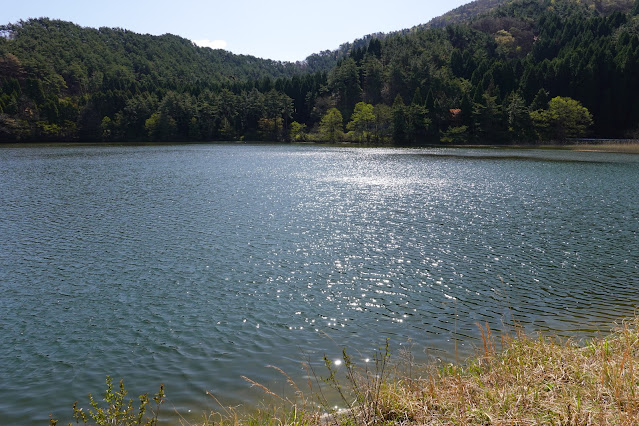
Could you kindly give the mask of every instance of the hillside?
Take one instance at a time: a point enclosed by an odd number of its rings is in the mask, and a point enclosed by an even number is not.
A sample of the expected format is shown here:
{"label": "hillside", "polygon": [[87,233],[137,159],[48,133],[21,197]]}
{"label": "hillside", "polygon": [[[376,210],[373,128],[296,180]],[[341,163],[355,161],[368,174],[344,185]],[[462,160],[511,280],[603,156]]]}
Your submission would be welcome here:
{"label": "hillside", "polygon": [[201,48],[180,37],[139,35],[122,29],[89,29],[65,22],[40,19],[0,27],[0,141],[55,140],[281,140],[343,140],[408,144],[437,143],[507,143],[586,136],[607,137],[634,136],[639,128],[639,105],[634,96],[639,90],[639,0],[478,0],[419,27],[391,34],[372,34],[334,51],[321,52],[298,64],[281,63]]}
{"label": "hillside", "polygon": [[[84,28],[69,22],[41,18],[0,26],[0,140],[102,138],[96,135],[103,118],[124,109],[128,101],[143,99],[154,104],[168,92],[183,93],[219,92],[220,88],[267,79],[287,78],[329,68],[337,61],[322,62],[313,58],[308,62],[287,63],[234,54],[226,51],[198,47],[189,40],[169,34],[161,36],[144,35],[118,28]],[[146,132],[127,132],[132,138],[145,138]]]}
{"label": "hillside", "polygon": [[[23,65],[29,69],[37,68],[36,63],[46,63],[46,69],[33,70],[42,78],[51,78],[46,73],[55,73],[63,77],[66,82],[89,80],[98,72],[105,78],[107,86],[117,80],[117,86],[133,84],[137,88],[144,89],[149,85],[178,85],[185,81],[204,85],[228,83],[237,80],[251,80],[267,77],[289,77],[302,71],[300,65],[256,58],[251,56],[236,55],[226,51],[198,47],[189,40],[169,34],[158,36],[139,34],[119,28],[103,28],[97,29],[81,27],[68,22],[41,18],[0,26],[0,52],[10,52],[19,58]],[[127,68],[127,72],[117,72]]]}
{"label": "hillside", "polygon": [[[425,25],[418,26],[418,28],[440,28],[452,24],[459,24],[466,23],[483,16],[487,15],[496,10],[499,6],[506,5],[517,5],[517,2],[510,0],[476,0],[450,11],[439,17],[433,19]],[[620,11],[627,12],[633,5],[633,0],[581,0],[575,3],[577,3],[601,14],[609,14],[615,11]]]}
{"label": "hillside", "polygon": [[[451,12],[453,16],[466,16],[461,23],[439,28],[417,27],[404,33],[389,35],[373,44],[356,49],[329,74],[329,83],[336,106],[347,123],[358,102],[391,107],[387,120],[388,133],[381,137],[404,143],[443,142],[466,143],[503,143],[566,138],[589,135],[597,137],[633,137],[639,125],[639,106],[634,95],[639,88],[635,76],[639,74],[639,1],[516,0],[492,9],[491,0],[481,0]],[[458,11],[474,10],[483,12],[464,15]]]}

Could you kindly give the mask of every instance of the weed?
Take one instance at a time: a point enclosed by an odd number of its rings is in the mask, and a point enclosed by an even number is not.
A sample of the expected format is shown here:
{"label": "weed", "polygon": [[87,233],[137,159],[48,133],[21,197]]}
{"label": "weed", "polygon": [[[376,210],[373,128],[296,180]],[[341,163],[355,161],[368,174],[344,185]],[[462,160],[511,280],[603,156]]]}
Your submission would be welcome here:
{"label": "weed", "polygon": [[[151,400],[155,403],[155,409],[152,405],[147,393],[139,396],[139,407],[136,412],[132,400],[125,401],[125,398],[128,393],[124,386],[123,380],[120,380],[119,391],[114,391],[113,381],[111,377],[107,375],[106,379],[107,389],[103,400],[106,404],[106,407],[100,407],[99,402],[95,400],[93,396],[89,394],[91,408],[85,412],[83,408],[78,408],[78,402],[76,401],[73,406],[73,416],[77,424],[87,424],[90,418],[97,426],[107,426],[111,425],[116,426],[156,426],[158,423],[158,418],[160,407],[164,401],[165,394],[164,389],[164,385],[160,385],[160,389]],[[50,425],[54,426],[59,422],[51,418]],[[151,417],[145,417],[148,408],[151,412]]]}

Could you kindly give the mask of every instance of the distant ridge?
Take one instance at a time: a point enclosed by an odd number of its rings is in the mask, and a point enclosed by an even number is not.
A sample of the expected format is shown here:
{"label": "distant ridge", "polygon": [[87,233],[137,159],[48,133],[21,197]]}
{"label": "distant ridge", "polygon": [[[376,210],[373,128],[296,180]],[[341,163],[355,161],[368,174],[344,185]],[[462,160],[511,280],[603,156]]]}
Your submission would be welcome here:
{"label": "distant ridge", "polygon": [[404,35],[412,32],[432,28],[440,28],[452,24],[457,24],[467,22],[484,14],[488,13],[497,8],[501,5],[512,0],[476,0],[452,10],[438,17],[431,19],[428,23],[418,24],[412,27],[387,33],[381,32],[373,33],[366,35],[351,42],[342,43],[339,48],[332,51],[325,51],[318,55],[312,55],[306,60],[318,57],[331,57],[338,60],[346,56],[354,50],[367,47],[372,40],[383,40],[389,37],[400,35]]}
{"label": "distant ridge", "polygon": [[427,23],[422,25],[418,25],[417,28],[427,29],[428,28],[440,28],[452,24],[457,24],[468,21],[479,16],[487,13],[497,8],[503,4],[512,0],[476,0],[452,10],[438,17],[432,19]]}

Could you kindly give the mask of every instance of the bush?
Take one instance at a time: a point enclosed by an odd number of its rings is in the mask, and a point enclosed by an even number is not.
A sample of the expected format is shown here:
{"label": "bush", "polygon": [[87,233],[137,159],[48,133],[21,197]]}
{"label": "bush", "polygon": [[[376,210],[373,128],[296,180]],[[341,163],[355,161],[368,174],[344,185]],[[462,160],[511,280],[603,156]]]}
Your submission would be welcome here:
{"label": "bush", "polygon": [[[147,393],[139,396],[140,405],[136,413],[132,400],[125,401],[125,397],[128,393],[124,386],[123,380],[120,380],[119,391],[114,392],[112,378],[108,375],[106,379],[107,389],[103,400],[108,405],[105,407],[100,407],[98,402],[89,394],[90,404],[92,408],[87,410],[88,414],[81,408],[78,408],[78,402],[76,401],[73,406],[73,414],[77,424],[82,422],[86,425],[90,418],[99,426],[115,425],[118,426],[132,426],[136,425],[151,426],[156,426],[158,423],[158,418],[160,407],[164,400],[165,395],[164,390],[164,385],[160,385],[160,390],[152,399],[155,403],[155,409],[149,407],[150,401]],[[152,416],[144,418],[148,407],[150,409]],[[55,426],[59,420],[50,419],[50,425]]]}

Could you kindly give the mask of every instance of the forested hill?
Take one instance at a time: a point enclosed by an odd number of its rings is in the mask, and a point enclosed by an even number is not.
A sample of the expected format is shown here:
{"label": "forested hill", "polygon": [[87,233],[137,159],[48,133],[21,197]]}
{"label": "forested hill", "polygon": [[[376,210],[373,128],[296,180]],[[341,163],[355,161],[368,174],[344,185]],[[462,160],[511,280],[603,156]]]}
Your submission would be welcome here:
{"label": "forested hill", "polygon": [[509,0],[476,0],[450,11],[439,17],[434,18],[426,24],[418,27],[421,28],[432,28],[443,27],[447,25],[464,23],[473,19],[479,16],[487,14],[508,1]]}
{"label": "forested hill", "polygon": [[[39,19],[0,27],[0,141],[59,140],[133,141],[138,140],[296,140],[329,141],[342,140],[410,144],[433,143],[504,143],[585,136],[616,137],[636,135],[639,128],[639,19],[639,0],[513,0],[500,5],[501,0],[479,0],[452,11],[445,20],[452,23],[439,28],[437,21],[399,33],[369,36],[343,50],[310,56],[304,63],[287,64],[195,47],[190,41],[171,35],[158,37],[136,34],[125,30],[82,28],[67,22]],[[328,73],[321,70],[337,63]]]}
{"label": "forested hill", "polygon": [[[10,52],[19,58],[22,63],[45,79],[51,78],[54,72],[69,82],[75,81],[95,84],[97,79],[105,79],[107,85],[122,86],[132,85],[143,90],[154,85],[178,86],[184,83],[206,85],[226,83],[237,80],[253,80],[265,77],[277,78],[297,74],[306,66],[301,63],[288,63],[242,55],[236,55],[226,51],[199,47],[189,40],[170,34],[159,36],[140,34],[120,28],[102,28],[98,29],[82,27],[69,22],[41,18],[0,26],[0,52]],[[41,64],[39,69],[33,69],[37,63]]]}
{"label": "forested hill", "polygon": [[508,0],[476,0],[450,11],[441,16],[434,18],[427,23],[417,25],[413,27],[386,33],[381,32],[369,34],[350,42],[343,43],[339,48],[333,51],[327,51],[323,52],[319,55],[313,55],[306,60],[320,55],[335,60],[335,64],[337,60],[342,59],[355,49],[366,48],[372,40],[383,40],[387,38],[399,35],[405,35],[414,32],[430,28],[437,28],[444,27],[451,24],[457,24],[466,23],[478,17],[489,13]]}
{"label": "forested hill", "polygon": [[[372,39],[383,40],[389,37],[399,35],[403,35],[422,30],[433,28],[440,28],[454,24],[468,24],[475,20],[480,19],[495,11],[498,7],[507,3],[513,3],[513,0],[475,0],[432,19],[426,23],[417,25],[411,28],[404,29],[388,33],[384,33],[380,32],[366,35],[352,42],[346,42],[334,51],[326,51],[316,55],[312,55],[306,60],[323,58],[324,65],[330,61],[336,61],[345,57],[353,50],[359,48],[366,48]],[[617,11],[628,11],[632,6],[634,0],[581,0],[578,2],[601,14],[607,14]]]}
{"label": "forested hill", "polygon": [[[465,7],[483,11],[480,15],[470,14],[459,23],[439,28],[418,28],[372,41],[366,46],[356,49],[329,74],[329,87],[336,106],[355,139],[368,135],[409,143],[433,142],[479,143],[514,142],[589,136],[602,137],[636,137],[639,124],[639,39],[639,0],[514,0],[493,9],[490,0],[480,0]],[[359,101],[375,106],[374,119],[382,123],[387,116],[389,133],[365,131],[360,128],[362,107],[356,107]]]}
{"label": "forested hill", "polygon": [[[329,55],[313,55],[308,62],[288,63],[235,54],[222,50],[198,47],[189,40],[173,35],[156,36],[139,34],[121,28],[84,28],[69,22],[41,18],[0,26],[0,139],[94,138],[102,118],[124,108],[127,100],[153,94],[159,99],[168,91],[193,93],[208,90],[218,92],[220,88],[251,81],[288,77],[331,68],[337,61]],[[145,134],[132,134],[143,138]]]}

